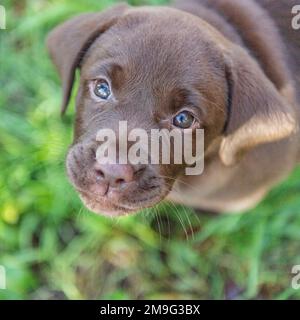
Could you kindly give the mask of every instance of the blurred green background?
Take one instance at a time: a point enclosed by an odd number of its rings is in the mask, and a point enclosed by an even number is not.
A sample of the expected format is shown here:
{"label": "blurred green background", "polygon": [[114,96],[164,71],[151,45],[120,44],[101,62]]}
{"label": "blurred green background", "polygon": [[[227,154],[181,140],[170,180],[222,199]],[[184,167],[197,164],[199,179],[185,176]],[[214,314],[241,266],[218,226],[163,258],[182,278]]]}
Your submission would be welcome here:
{"label": "blurred green background", "polygon": [[[103,299],[162,298],[203,299],[272,299],[300,299],[300,292],[291,288],[291,270],[293,265],[300,264],[300,170],[296,169],[289,179],[273,190],[264,202],[255,209],[243,215],[213,216],[203,214],[197,215],[189,209],[171,204],[166,204],[135,216],[112,220],[89,213],[82,205],[67,180],[64,167],[64,158],[72,137],[73,110],[62,120],[59,114],[61,91],[59,79],[49,59],[44,46],[45,36],[55,25],[73,15],[86,11],[102,10],[117,2],[112,0],[19,0],[1,1],[7,11],[7,30],[0,30],[0,212],[0,264],[7,269],[7,290],[0,290],[0,299]],[[134,0],[131,4],[159,4],[167,2],[162,0]]]}

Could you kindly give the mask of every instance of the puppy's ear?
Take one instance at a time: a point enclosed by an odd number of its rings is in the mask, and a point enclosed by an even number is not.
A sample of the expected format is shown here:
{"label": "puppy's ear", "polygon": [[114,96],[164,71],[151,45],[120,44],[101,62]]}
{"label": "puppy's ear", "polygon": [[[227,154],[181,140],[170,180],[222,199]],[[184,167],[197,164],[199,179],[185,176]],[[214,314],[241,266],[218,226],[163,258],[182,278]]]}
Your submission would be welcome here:
{"label": "puppy's ear", "polygon": [[58,70],[62,81],[63,93],[63,98],[61,110],[62,114],[66,111],[73,85],[76,70],[88,49],[97,37],[110,28],[129,7],[125,4],[120,4],[104,12],[83,14],[73,18],[54,29],[49,35],[47,39],[47,46],[51,57]]}
{"label": "puppy's ear", "polygon": [[255,61],[246,51],[241,48],[235,46],[230,52],[225,54],[229,92],[229,110],[230,112],[227,127],[221,145],[219,153],[222,161],[225,165],[234,165],[242,154],[258,145],[278,141],[288,137],[296,131],[297,125],[294,108],[289,102],[290,99],[284,98],[284,92],[288,89],[283,87],[280,93],[275,87],[273,83],[269,80]]}

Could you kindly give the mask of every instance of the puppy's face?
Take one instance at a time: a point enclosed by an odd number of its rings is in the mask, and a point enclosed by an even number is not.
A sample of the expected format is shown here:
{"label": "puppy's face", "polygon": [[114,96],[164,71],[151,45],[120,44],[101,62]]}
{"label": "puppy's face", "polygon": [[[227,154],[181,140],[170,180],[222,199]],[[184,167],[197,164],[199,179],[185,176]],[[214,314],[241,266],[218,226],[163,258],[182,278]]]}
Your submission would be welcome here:
{"label": "puppy's face", "polygon": [[[129,130],[139,128],[149,131],[153,129],[167,129],[180,128],[180,130],[201,128],[205,129],[207,144],[223,131],[225,119],[226,85],[224,67],[218,51],[213,45],[204,41],[200,34],[193,32],[192,25],[186,21],[180,21],[160,15],[156,16],[151,12],[134,13],[122,18],[91,46],[82,63],[80,88],[77,103],[77,112],[75,130],[75,141],[67,158],[67,165],[69,177],[86,205],[93,211],[107,213],[112,215],[136,211],[142,208],[152,206],[160,201],[169,193],[176,178],[183,173],[184,165],[99,165],[96,160],[96,151],[100,144],[96,140],[97,132],[101,129],[111,129],[117,132],[119,121],[127,121]],[[187,117],[184,123],[177,123],[180,116]]]}
{"label": "puppy's face", "polygon": [[[80,61],[81,73],[80,86],[77,99],[74,143],[70,149],[67,158],[67,171],[71,182],[88,208],[95,212],[115,216],[137,211],[156,204],[166,197],[177,178],[184,174],[185,165],[152,165],[114,164],[100,165],[95,157],[99,143],[96,138],[100,129],[111,129],[118,133],[119,121],[128,121],[128,130],[139,128],[148,131],[152,129],[204,129],[206,150],[216,138],[222,136],[228,117],[228,105],[230,98],[230,85],[228,68],[222,49],[226,42],[220,35],[200,19],[173,9],[159,8],[143,8],[141,9],[123,9],[118,12],[113,11],[103,18],[106,22],[101,32],[95,26],[94,17],[87,16],[81,17],[82,27],[78,26],[78,22],[69,23],[67,30],[73,28],[80,28],[74,36],[73,42],[80,41],[79,56],[74,57],[77,65]],[[74,64],[61,57],[56,61],[64,81],[73,82]],[[54,42],[59,46],[58,35],[66,30],[62,30],[50,37],[50,52]],[[83,27],[95,33],[92,38],[82,40]],[[70,82],[64,85],[64,91],[70,91]],[[226,153],[226,145],[224,141],[222,153]],[[70,44],[74,51],[78,50],[74,44]],[[71,52],[68,60],[73,60]],[[230,149],[235,144],[230,141]]]}

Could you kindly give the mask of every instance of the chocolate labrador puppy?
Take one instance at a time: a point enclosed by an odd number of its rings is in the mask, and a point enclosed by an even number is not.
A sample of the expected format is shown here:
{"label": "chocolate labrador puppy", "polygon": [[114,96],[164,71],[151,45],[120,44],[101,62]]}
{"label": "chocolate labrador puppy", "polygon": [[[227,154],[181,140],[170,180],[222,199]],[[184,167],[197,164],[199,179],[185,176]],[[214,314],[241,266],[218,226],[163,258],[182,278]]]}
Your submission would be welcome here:
{"label": "chocolate labrador puppy", "polygon": [[[300,159],[299,134],[297,130],[300,117],[300,31],[293,30],[291,24],[292,16],[291,11],[297,0],[274,1],[270,0],[187,0],[175,2],[172,7],[131,7],[123,3],[103,12],[82,14],[55,28],[48,37],[47,45],[62,80],[63,92],[62,113],[67,108],[77,68],[80,68],[80,85],[77,97],[74,142],[68,153],[66,166],[69,178],[86,206],[92,211],[112,216],[118,216],[153,206],[166,198],[196,208],[218,212],[239,212],[255,206],[275,184],[288,175]],[[96,138],[97,131],[101,128],[117,129],[119,121],[127,121],[130,128],[142,128],[146,130],[156,128],[205,129],[205,168],[203,174],[196,176],[184,175],[184,165],[141,165],[123,164],[99,165],[95,156],[99,143]]]}

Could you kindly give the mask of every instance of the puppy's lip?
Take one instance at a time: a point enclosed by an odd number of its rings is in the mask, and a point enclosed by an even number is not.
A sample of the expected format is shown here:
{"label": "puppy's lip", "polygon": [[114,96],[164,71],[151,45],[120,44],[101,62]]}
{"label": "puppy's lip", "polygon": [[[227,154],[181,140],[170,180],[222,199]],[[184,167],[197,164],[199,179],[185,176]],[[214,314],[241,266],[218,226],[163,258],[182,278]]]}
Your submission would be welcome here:
{"label": "puppy's lip", "polygon": [[138,210],[131,210],[123,208],[119,206],[115,206],[111,204],[112,208],[108,209],[109,208],[103,208],[99,202],[94,200],[92,200],[81,194],[79,194],[79,196],[86,207],[92,212],[106,216],[111,218],[116,217],[124,216],[126,215],[135,213]]}
{"label": "puppy's lip", "polygon": [[106,216],[113,217],[123,216],[136,213],[142,210],[147,208],[152,207],[161,201],[162,201],[165,196],[161,196],[162,193],[156,194],[151,197],[149,197],[142,199],[137,199],[138,206],[133,203],[131,205],[129,200],[128,203],[115,203],[110,201],[106,198],[102,198],[103,201],[101,201],[95,197],[95,195],[90,194],[86,192],[78,191],[81,199],[86,207],[93,212],[101,214]]}

